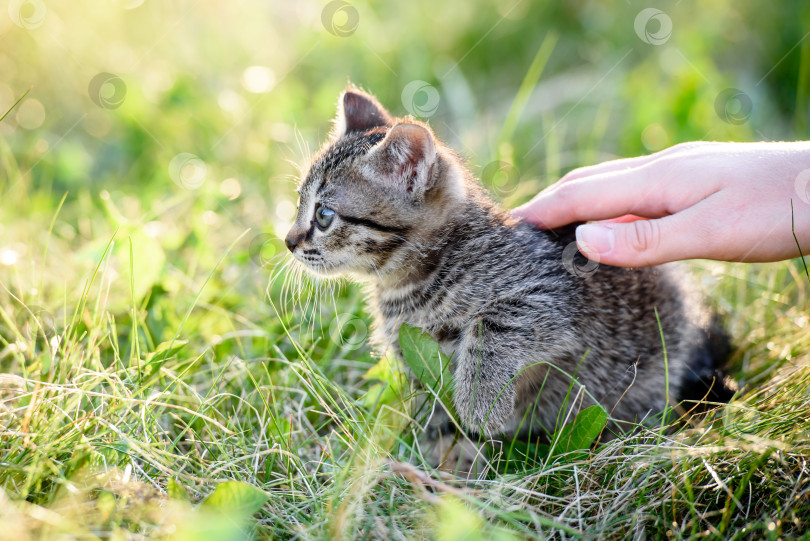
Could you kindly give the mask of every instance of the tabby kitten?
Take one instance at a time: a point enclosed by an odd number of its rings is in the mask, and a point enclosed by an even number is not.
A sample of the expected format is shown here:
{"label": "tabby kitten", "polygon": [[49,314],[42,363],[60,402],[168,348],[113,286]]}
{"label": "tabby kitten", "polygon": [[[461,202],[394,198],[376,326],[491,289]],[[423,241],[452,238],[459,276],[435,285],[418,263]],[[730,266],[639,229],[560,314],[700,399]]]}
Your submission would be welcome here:
{"label": "tabby kitten", "polygon": [[[553,432],[566,397],[572,412],[599,402],[610,413],[612,432],[644,422],[663,410],[670,389],[674,397],[703,398],[703,383],[713,383],[712,401],[730,397],[717,379],[716,367],[722,352],[710,342],[705,309],[683,285],[677,268],[670,265],[633,270],[600,265],[594,271],[575,249],[573,229],[538,231],[502,210],[487,195],[452,151],[438,141],[427,125],[409,118],[395,119],[372,96],[350,87],[341,95],[334,135],[314,158],[301,186],[297,218],[286,238],[288,249],[314,273],[323,276],[352,275],[370,283],[369,304],[375,320],[375,343],[396,348],[399,327],[404,323],[423,328],[452,359],[455,410],[467,432],[488,438]],[[481,456],[469,438],[455,446],[455,429],[439,407],[426,432],[435,464],[464,470],[481,465]],[[664,357],[661,333],[667,347]]]}

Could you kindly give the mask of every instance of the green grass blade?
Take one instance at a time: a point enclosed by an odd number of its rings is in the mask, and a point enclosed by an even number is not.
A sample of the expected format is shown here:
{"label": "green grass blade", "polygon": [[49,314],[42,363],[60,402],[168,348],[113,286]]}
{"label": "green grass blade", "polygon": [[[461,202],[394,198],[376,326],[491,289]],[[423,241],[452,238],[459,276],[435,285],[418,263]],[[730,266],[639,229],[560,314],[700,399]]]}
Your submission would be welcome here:
{"label": "green grass blade", "polygon": [[30,86],[25,92],[1,117],[0,115],[0,122],[2,122],[11,111],[20,103],[24,100],[26,96],[30,93],[34,86]]}
{"label": "green grass blade", "polygon": [[[517,126],[530,97],[536,86],[553,51],[558,39],[557,32],[549,31],[546,35],[520,85],[498,136],[496,148],[500,148],[501,144],[511,142]],[[506,158],[511,162],[511,157],[499,157]]]}

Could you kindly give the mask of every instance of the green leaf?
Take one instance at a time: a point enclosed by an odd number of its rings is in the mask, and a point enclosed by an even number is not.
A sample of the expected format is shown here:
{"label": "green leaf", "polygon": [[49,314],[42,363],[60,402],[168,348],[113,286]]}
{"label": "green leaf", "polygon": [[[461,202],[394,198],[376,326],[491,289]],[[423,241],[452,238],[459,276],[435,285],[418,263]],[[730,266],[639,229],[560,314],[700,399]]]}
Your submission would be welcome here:
{"label": "green leaf", "polygon": [[375,383],[360,397],[360,404],[367,409],[378,408],[385,404],[395,404],[398,394],[389,383]]}
{"label": "green leaf", "polygon": [[104,460],[107,465],[117,465],[121,466],[129,462],[129,457],[128,452],[130,448],[129,444],[125,441],[120,439],[110,443],[99,444],[96,450],[99,458]]}
{"label": "green leaf", "polygon": [[247,483],[239,481],[228,481],[219,484],[212,494],[210,494],[202,504],[203,506],[233,513],[234,512],[249,516],[259,511],[268,500],[268,496],[261,490]]}
{"label": "green leaf", "polygon": [[440,352],[438,344],[419,328],[403,324],[399,332],[399,343],[404,360],[416,378],[429,388],[438,390],[444,382],[445,388],[451,380],[449,367],[450,367],[449,359]]}
{"label": "green leaf", "polygon": [[288,441],[291,436],[292,428],[289,418],[276,416],[274,421],[268,424],[268,431],[275,441]]}
{"label": "green leaf", "polygon": [[[139,302],[160,279],[166,260],[165,253],[159,240],[144,233],[143,229],[136,229],[131,232],[129,241],[120,242],[115,246],[114,255],[121,264],[122,283],[126,284],[128,292],[131,282],[133,286],[135,301]],[[132,303],[130,298],[128,305]]]}
{"label": "green leaf", "polygon": [[440,500],[435,509],[437,521],[434,533],[436,541],[466,540],[473,541],[486,539],[484,531],[485,524],[480,515],[470,508],[457,498],[446,494]]}
{"label": "green leaf", "polygon": [[174,479],[170,478],[167,485],[167,492],[170,498],[174,500],[185,502],[191,502],[187,492],[185,488],[181,483]]}
{"label": "green leaf", "polygon": [[360,404],[364,407],[369,409],[386,405],[394,405],[401,396],[407,382],[407,377],[400,363],[392,356],[387,355],[382,358],[363,375],[363,379],[370,380],[377,380],[360,399]]}
{"label": "green leaf", "polygon": [[391,384],[398,385],[402,383],[403,374],[402,369],[398,362],[390,355],[384,356],[362,376],[365,380],[377,380]]}
{"label": "green leaf", "polygon": [[175,340],[173,341],[166,341],[159,344],[154,351],[149,353],[145,356],[145,360],[147,363],[157,359],[169,358],[179,352],[189,342],[186,340]]}
{"label": "green leaf", "polygon": [[495,464],[499,473],[523,473],[537,465],[538,461],[544,460],[548,457],[550,446],[537,440],[533,441],[526,441],[517,437],[511,441],[507,441],[491,447],[490,456],[495,456],[499,453],[503,453]]}
{"label": "green leaf", "polygon": [[563,427],[554,439],[555,443],[553,451],[554,456],[574,451],[588,449],[607,424],[607,411],[601,405],[593,405],[581,411],[572,422]]}

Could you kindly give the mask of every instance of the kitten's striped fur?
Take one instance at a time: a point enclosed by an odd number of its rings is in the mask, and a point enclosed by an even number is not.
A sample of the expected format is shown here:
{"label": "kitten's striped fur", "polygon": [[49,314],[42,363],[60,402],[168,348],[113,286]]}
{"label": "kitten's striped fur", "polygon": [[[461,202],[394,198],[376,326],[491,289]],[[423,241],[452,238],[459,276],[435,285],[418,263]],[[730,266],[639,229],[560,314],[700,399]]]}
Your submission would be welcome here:
{"label": "kitten's striped fur", "polygon": [[[334,136],[315,158],[300,188],[299,215],[286,240],[293,254],[314,272],[327,275],[350,274],[370,283],[369,304],[376,322],[375,340],[379,344],[395,344],[400,324],[418,325],[439,342],[454,364],[454,404],[465,429],[492,437],[539,430],[553,432],[566,394],[576,398],[575,410],[599,402],[611,413],[613,431],[624,422],[641,422],[664,409],[667,394],[663,350],[656,314],[657,309],[666,346],[670,392],[676,398],[682,388],[716,375],[707,344],[707,317],[699,301],[683,285],[677,268],[670,265],[635,270],[603,266],[584,271],[588,262],[574,250],[573,230],[539,231],[511,217],[489,198],[451,150],[437,141],[427,126],[412,119],[393,119],[372,96],[350,88],[342,96]],[[325,230],[317,226],[314,213],[318,206],[334,210],[337,215]],[[427,433],[436,440],[447,431],[440,425]],[[447,443],[434,446],[444,452]]]}

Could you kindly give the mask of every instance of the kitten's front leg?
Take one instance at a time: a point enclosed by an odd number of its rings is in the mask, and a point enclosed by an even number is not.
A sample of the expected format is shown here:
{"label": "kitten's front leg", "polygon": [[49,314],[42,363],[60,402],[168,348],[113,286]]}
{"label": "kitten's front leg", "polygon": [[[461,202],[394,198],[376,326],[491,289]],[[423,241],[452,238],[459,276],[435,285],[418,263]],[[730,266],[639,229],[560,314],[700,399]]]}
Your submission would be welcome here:
{"label": "kitten's front leg", "polygon": [[484,315],[475,320],[463,331],[456,354],[454,402],[457,412],[465,428],[490,436],[501,433],[515,411],[516,390],[515,377],[520,369],[520,353],[523,338],[521,330],[505,326],[498,314]]}

